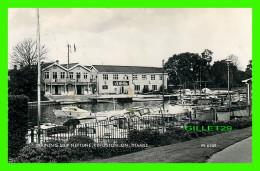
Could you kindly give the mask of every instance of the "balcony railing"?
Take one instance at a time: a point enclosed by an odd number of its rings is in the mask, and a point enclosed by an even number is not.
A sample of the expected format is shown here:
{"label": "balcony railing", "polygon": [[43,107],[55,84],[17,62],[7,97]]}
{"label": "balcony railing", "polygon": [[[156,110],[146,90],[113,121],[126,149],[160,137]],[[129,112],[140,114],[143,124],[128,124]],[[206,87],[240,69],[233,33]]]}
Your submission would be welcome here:
{"label": "balcony railing", "polygon": [[84,83],[91,82],[91,80],[87,79],[68,79],[64,78],[66,79],[43,79],[43,82],[48,83],[67,83],[65,82],[70,83],[74,83],[77,82],[75,83],[79,82]]}

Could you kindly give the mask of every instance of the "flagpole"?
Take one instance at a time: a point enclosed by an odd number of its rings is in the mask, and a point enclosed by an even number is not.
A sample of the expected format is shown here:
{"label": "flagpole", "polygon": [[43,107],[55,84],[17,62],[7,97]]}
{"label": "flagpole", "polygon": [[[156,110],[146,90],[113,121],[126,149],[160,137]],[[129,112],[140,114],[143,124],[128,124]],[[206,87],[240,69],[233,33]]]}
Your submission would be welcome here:
{"label": "flagpole", "polygon": [[38,46],[37,44],[38,50],[38,78],[37,87],[38,103],[38,133],[37,131],[38,135],[38,143],[40,143],[40,126],[41,110],[41,96],[40,83],[41,75],[40,58],[40,31],[39,14],[39,8],[37,8],[37,42]]}
{"label": "flagpole", "polygon": [[66,77],[66,83],[65,88],[67,92],[67,96],[68,94],[68,87],[69,89],[68,84],[69,80],[68,82],[69,76],[69,71],[68,73],[69,65],[69,45],[67,42],[68,50],[68,55],[67,53],[68,57],[67,70],[66,74],[67,72]]}
{"label": "flagpole", "polygon": [[70,48],[68,47],[71,45],[67,44],[68,48],[68,58],[67,69],[70,69],[68,68],[69,66],[69,52]]}

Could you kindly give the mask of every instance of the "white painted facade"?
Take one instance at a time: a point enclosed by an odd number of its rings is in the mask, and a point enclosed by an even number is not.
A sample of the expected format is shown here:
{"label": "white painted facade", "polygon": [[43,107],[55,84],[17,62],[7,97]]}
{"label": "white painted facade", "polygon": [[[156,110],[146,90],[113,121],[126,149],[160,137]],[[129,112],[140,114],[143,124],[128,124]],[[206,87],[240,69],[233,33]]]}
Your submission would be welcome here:
{"label": "white painted facade", "polygon": [[142,93],[145,87],[150,91],[159,91],[161,86],[163,85],[163,79],[164,83],[165,89],[167,89],[167,81],[168,77],[167,73],[164,73],[164,80],[163,77],[163,73],[158,73],[158,71],[152,74],[152,67],[151,69],[151,73],[143,73],[111,72],[100,72],[94,67],[88,68],[79,64],[76,64],[68,69],[63,66],[67,65],[59,65],[58,63],[54,63],[50,65],[42,70],[42,78],[44,86],[45,93],[51,95],[67,95],[71,96],[74,95],[109,94],[126,94],[131,96],[137,94]]}
{"label": "white painted facade", "polygon": [[79,64],[74,66],[69,69],[67,69],[63,67],[56,63],[53,64],[47,67],[42,70],[42,81],[44,85],[45,93],[45,94],[54,95],[84,95],[93,94],[91,90],[90,74],[90,70],[87,68]]}

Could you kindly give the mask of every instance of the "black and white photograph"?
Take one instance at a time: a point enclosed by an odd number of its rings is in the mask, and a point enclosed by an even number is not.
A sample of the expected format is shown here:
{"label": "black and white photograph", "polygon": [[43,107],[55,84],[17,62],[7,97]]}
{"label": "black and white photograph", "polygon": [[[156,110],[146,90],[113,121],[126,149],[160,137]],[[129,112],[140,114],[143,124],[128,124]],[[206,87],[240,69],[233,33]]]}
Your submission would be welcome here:
{"label": "black and white photograph", "polygon": [[8,163],[14,163],[252,163],[252,8],[8,8]]}

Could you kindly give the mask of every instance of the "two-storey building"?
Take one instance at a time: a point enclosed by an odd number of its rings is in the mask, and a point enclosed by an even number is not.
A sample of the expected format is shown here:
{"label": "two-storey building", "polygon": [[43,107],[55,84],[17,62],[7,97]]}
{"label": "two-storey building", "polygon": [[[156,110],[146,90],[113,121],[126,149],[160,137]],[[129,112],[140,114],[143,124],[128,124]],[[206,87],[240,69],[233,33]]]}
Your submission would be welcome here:
{"label": "two-storey building", "polygon": [[56,62],[42,69],[42,82],[44,85],[44,89],[46,94],[55,95],[85,95],[92,94],[93,92],[91,87],[93,87],[92,84],[96,84],[91,81],[90,76],[90,67],[88,66],[84,66],[77,63],[72,63],[68,65],[66,64],[60,64]]}
{"label": "two-storey building", "polygon": [[159,91],[162,85],[164,80],[165,89],[167,89],[167,82],[168,74],[161,69],[163,68],[155,67],[130,66],[102,65],[94,65],[90,68],[92,77],[97,79],[97,92],[100,94],[127,94],[131,95],[139,93],[142,93],[144,89],[148,90]]}
{"label": "two-storey building", "polygon": [[56,62],[42,69],[42,81],[46,95],[72,95],[111,94],[124,94],[133,95],[138,93],[142,93],[145,89],[148,91],[152,90],[155,91],[159,91],[164,82],[165,88],[167,88],[167,80],[168,76],[166,72],[164,72],[162,68],[156,67],[127,66],[103,65],[84,66],[78,63],[64,64],[60,64]]}

